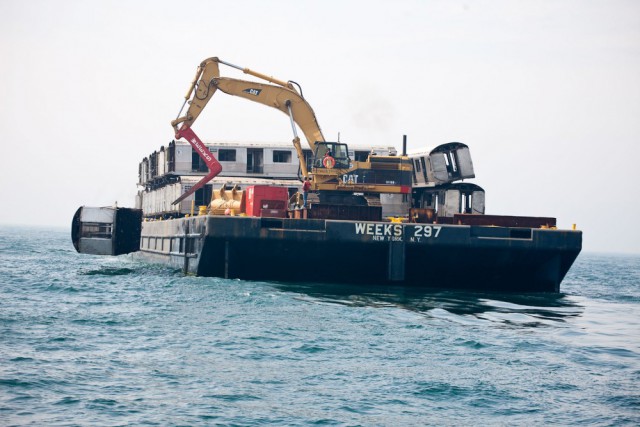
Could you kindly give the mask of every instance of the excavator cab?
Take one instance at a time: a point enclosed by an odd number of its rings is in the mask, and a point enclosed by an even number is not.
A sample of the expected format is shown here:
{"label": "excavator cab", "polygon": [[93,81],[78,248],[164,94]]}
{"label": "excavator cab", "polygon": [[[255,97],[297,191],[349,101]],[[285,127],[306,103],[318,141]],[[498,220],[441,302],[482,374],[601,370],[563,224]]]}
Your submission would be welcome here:
{"label": "excavator cab", "polygon": [[351,161],[349,157],[348,148],[347,144],[336,142],[316,142],[316,150],[314,154],[314,160],[313,165],[317,168],[324,168],[328,169],[337,168],[344,169],[350,167]]}

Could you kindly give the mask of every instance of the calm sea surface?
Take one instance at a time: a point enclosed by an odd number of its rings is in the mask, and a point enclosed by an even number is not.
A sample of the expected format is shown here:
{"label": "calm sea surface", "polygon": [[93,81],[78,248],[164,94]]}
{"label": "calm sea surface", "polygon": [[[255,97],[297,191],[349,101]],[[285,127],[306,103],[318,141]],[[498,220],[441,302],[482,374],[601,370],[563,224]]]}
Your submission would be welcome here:
{"label": "calm sea surface", "polygon": [[128,256],[113,258],[78,255],[71,245],[69,231],[1,226],[0,231],[0,425],[66,425],[101,426],[132,425],[292,425],[399,426],[422,425],[640,425],[640,256],[582,254],[561,286],[563,294],[524,295],[431,291],[392,288],[273,283],[189,277],[165,267],[137,263]]}

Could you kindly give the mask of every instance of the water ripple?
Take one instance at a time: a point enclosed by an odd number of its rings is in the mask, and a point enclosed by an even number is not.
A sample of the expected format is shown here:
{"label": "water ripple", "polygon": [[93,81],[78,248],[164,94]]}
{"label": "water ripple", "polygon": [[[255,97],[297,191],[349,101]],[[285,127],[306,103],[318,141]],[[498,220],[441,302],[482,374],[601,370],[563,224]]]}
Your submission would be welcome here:
{"label": "water ripple", "polygon": [[66,231],[0,230],[0,425],[378,425],[382,426],[435,424],[452,425],[638,425],[640,401],[640,258],[582,254],[563,285],[563,294],[511,294],[404,289],[398,287],[288,284],[184,276],[174,269],[138,263],[127,256],[106,258],[76,255]]}

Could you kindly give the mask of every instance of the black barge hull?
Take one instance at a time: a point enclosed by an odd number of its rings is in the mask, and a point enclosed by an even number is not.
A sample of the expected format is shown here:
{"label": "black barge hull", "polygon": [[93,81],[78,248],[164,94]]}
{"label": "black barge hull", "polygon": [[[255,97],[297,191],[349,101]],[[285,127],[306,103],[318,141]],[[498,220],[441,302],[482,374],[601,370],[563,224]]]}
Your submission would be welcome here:
{"label": "black barge hull", "polygon": [[136,256],[148,261],[163,263],[195,275],[256,280],[384,284],[425,287],[456,288],[518,292],[559,292],[561,282],[581,250],[582,236],[581,231],[527,228],[426,224],[403,224],[383,222],[212,216],[193,217],[142,223],[140,248]]}

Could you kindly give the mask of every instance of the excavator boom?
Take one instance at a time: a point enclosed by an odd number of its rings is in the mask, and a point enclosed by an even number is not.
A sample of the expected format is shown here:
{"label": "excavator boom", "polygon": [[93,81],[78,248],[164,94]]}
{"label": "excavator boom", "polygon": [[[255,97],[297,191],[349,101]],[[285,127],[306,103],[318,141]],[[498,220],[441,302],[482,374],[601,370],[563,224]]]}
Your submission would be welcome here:
{"label": "excavator boom", "polygon": [[[306,100],[296,91],[292,84],[246,68],[242,68],[213,57],[202,62],[198,68],[196,75],[185,97],[185,103],[189,103],[188,112],[180,118],[181,111],[178,118],[172,122],[175,132],[186,127],[191,127],[209,101],[218,89],[230,95],[237,96],[275,108],[290,116],[295,123],[302,129],[310,148],[315,151],[317,141],[325,141],[313,110]],[[276,85],[267,84],[225,77],[220,77],[219,64],[220,63],[236,68],[246,73],[276,84]]]}
{"label": "excavator boom", "polygon": [[223,92],[232,95],[236,96],[271,107],[276,108],[291,117],[303,132],[311,150],[315,152],[316,143],[325,140],[319,126],[315,115],[312,108],[306,100],[296,92],[290,89],[284,87],[224,77],[216,78],[216,87]]}

